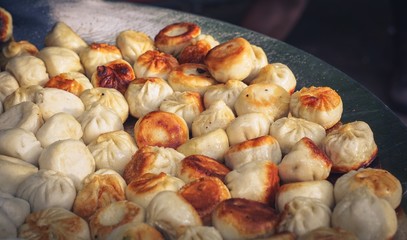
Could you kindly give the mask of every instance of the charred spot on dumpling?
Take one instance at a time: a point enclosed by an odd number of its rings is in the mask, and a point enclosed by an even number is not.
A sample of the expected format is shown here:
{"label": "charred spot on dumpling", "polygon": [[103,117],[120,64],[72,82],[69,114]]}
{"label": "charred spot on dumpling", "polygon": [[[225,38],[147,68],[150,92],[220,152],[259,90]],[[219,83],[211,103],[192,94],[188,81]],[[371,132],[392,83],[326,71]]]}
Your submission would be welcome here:
{"label": "charred spot on dumpling", "polygon": [[12,17],[10,13],[6,10],[4,8],[0,8],[0,42],[7,42],[12,36],[13,32],[13,28]]}
{"label": "charred spot on dumpling", "polygon": [[135,75],[133,70],[129,63],[128,63],[123,60],[119,59],[98,67],[97,67],[95,79],[92,79],[95,86],[99,87],[112,88],[116,89],[123,94],[126,92],[127,88],[131,81],[135,80]]}

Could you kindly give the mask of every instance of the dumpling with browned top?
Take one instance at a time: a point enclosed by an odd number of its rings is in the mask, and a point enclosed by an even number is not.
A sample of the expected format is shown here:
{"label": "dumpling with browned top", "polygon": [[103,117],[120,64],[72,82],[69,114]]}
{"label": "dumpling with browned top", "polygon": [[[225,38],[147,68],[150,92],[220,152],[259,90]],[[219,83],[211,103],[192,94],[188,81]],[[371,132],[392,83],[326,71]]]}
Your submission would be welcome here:
{"label": "dumpling with browned top", "polygon": [[84,68],[86,76],[90,79],[96,70],[98,66],[102,65],[117,59],[123,59],[120,50],[116,46],[105,43],[93,43],[88,46],[82,49],[79,54],[81,62]]}
{"label": "dumpling with browned top", "polygon": [[131,30],[126,30],[119,33],[116,38],[116,45],[120,50],[122,54],[124,60],[133,65],[137,58],[144,53],[149,50],[154,50],[155,48],[153,39],[146,34],[142,32]]}
{"label": "dumpling with browned top", "polygon": [[179,65],[177,59],[171,55],[157,50],[149,50],[144,53],[138,57],[133,66],[135,73],[137,78],[147,78],[151,77],[160,78],[167,80],[169,75],[171,71]]}

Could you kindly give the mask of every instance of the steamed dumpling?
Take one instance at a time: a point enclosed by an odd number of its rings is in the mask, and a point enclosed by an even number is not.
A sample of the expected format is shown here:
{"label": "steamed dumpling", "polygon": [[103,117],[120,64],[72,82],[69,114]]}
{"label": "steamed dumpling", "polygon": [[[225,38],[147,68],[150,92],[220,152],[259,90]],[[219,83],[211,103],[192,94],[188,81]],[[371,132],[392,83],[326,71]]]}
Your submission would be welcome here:
{"label": "steamed dumpling", "polygon": [[325,129],[320,125],[300,118],[289,117],[279,119],[272,123],[270,127],[270,134],[277,139],[280,145],[282,152],[285,154],[289,152],[294,144],[304,137],[311,139],[316,145],[320,145],[322,141],[326,135]]}
{"label": "steamed dumpling", "polygon": [[192,136],[197,137],[215,130],[218,129],[226,129],[230,122],[234,120],[235,118],[233,111],[222,101],[218,101],[210,106],[210,107],[201,113],[193,120],[192,125]]}
{"label": "steamed dumpling", "polygon": [[106,239],[109,240],[125,239],[146,240],[164,240],[164,238],[160,232],[155,228],[145,223],[128,223],[115,228],[114,228],[112,232],[108,235]]}
{"label": "steamed dumpling", "polygon": [[286,65],[281,63],[272,63],[265,66],[260,70],[258,74],[252,82],[251,80],[251,84],[253,84],[261,82],[268,82],[276,84],[284,88],[287,92],[291,94],[294,92],[296,85],[297,82],[295,77],[293,73],[290,68]]}
{"label": "steamed dumpling", "polygon": [[85,41],[69,26],[66,23],[62,22],[57,22],[53,27],[50,32],[48,32],[45,38],[45,46],[49,47],[50,46],[54,46],[66,48],[72,50],[78,54],[83,48],[87,47],[87,45]]}
{"label": "steamed dumpling", "polygon": [[120,130],[123,130],[123,125],[119,115],[111,109],[108,108],[100,104],[97,104],[92,107],[84,112],[78,119],[78,121],[81,125],[82,131],[83,129],[83,134],[82,138],[86,145],[95,140],[98,136],[104,133]]}
{"label": "steamed dumpling", "polygon": [[144,33],[132,30],[127,30],[119,33],[116,38],[116,45],[120,50],[124,59],[132,65],[134,64],[138,57],[147,51],[155,49],[154,42],[151,37]]}
{"label": "steamed dumpling", "polygon": [[19,84],[17,80],[14,78],[12,74],[7,71],[4,71],[0,72],[0,83],[2,87],[0,89],[0,102],[3,103],[6,97],[13,93],[13,92],[19,88]]}
{"label": "steamed dumpling", "polygon": [[73,204],[74,200],[76,196],[76,190],[73,182],[70,178],[59,172],[52,170],[39,170],[38,172],[30,176],[23,181],[19,186],[16,193],[17,197],[27,200],[30,204],[32,211],[38,211],[46,209],[52,207],[60,207],[65,209],[70,210]]}
{"label": "steamed dumpling", "polygon": [[83,68],[81,64],[80,59],[77,53],[72,50],[66,48],[60,47],[46,47],[41,49],[37,55],[37,57],[44,61],[47,71],[50,77],[53,77],[59,74],[66,72],[84,72]]}
{"label": "steamed dumpling", "polygon": [[[26,217],[30,212],[30,205],[26,200],[19,198],[13,196],[13,195],[6,193],[0,192],[0,212],[4,213],[4,215],[0,218],[7,218],[3,220],[5,220],[11,222],[14,226],[18,228],[19,226],[23,224]],[[2,225],[0,222],[0,229]],[[2,237],[1,233],[0,237]],[[0,232],[2,232],[1,229]]]}
{"label": "steamed dumpling", "polygon": [[253,79],[255,77],[259,74],[260,70],[268,64],[268,61],[267,56],[263,49],[261,47],[251,44],[252,49],[254,54],[253,65],[253,67],[249,75],[243,81],[246,83],[250,83]]}
{"label": "steamed dumpling", "polygon": [[217,229],[215,227],[211,226],[191,226],[187,227],[184,233],[178,237],[178,240],[188,240],[192,239],[197,240],[221,240],[223,239],[221,235]]}
{"label": "steamed dumpling", "polygon": [[39,129],[36,134],[37,139],[40,141],[42,146],[46,147],[55,142],[61,140],[72,139],[79,140],[83,137],[83,132],[80,124],[71,114],[62,112],[54,115],[47,120]]}
{"label": "steamed dumpling", "polygon": [[35,134],[42,125],[44,121],[43,120],[41,112],[39,107],[35,104],[31,102],[27,101],[13,106],[4,113],[0,115],[0,130],[8,129],[13,128],[21,128],[32,132]]}
{"label": "steamed dumpling", "polygon": [[29,85],[31,86],[21,87],[17,88],[16,90],[5,98],[3,103],[5,111],[12,107],[13,106],[26,101],[35,102],[35,97],[37,92],[43,89],[44,88],[38,85]]}
{"label": "steamed dumpling", "polygon": [[4,69],[9,72],[15,77],[18,82],[20,87],[28,86],[33,85],[39,85],[43,86],[47,82],[49,77],[47,71],[45,63],[41,59],[34,56],[28,55],[24,55],[11,58]]}
{"label": "steamed dumpling", "polygon": [[0,192],[8,193],[12,195],[15,194],[20,183],[24,181],[28,177],[38,171],[37,167],[20,159],[15,158],[4,155],[0,155]]}
{"label": "steamed dumpling", "polygon": [[212,104],[217,101],[220,100],[224,101],[229,108],[231,108],[235,113],[235,110],[234,105],[238,97],[243,89],[247,87],[248,86],[244,83],[240,81],[236,80],[230,80],[226,82],[227,83],[213,85],[209,87],[208,88],[204,95],[204,104],[207,109],[211,104]]}

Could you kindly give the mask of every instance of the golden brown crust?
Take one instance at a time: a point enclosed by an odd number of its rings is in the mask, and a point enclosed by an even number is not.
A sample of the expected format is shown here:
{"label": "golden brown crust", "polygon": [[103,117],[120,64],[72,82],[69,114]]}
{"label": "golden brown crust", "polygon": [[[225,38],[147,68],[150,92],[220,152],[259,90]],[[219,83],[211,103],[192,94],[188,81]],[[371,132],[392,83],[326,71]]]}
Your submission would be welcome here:
{"label": "golden brown crust", "polygon": [[241,143],[237,144],[234,145],[229,148],[228,153],[238,152],[244,150],[266,145],[272,145],[278,143],[276,139],[273,137],[269,135],[264,135],[266,136],[263,136],[248,140]]}
{"label": "golden brown crust", "polygon": [[173,113],[160,111],[153,111],[144,116],[137,121],[134,127],[134,134],[138,148],[145,146],[154,146],[174,148],[174,149],[186,142],[189,138],[189,132],[188,127],[186,123],[182,118],[177,115]]}
{"label": "golden brown crust", "polygon": [[0,42],[6,42],[12,37],[13,31],[13,26],[12,17],[10,13],[6,10],[5,9],[0,7]]}
{"label": "golden brown crust", "polygon": [[354,180],[351,184],[350,188],[355,189],[359,186],[367,186],[367,188],[373,190],[376,196],[381,198],[385,197],[389,195],[389,193],[397,192],[400,186],[398,179],[394,177],[391,173],[383,169],[375,169],[367,168],[362,171],[355,174],[354,176]]}
{"label": "golden brown crust", "polygon": [[79,191],[74,202],[72,211],[79,216],[88,221],[91,216],[100,208],[108,205],[113,202],[125,200],[125,194],[121,185],[116,176],[108,174],[98,174],[93,176],[91,180]]}
{"label": "golden brown crust", "polygon": [[187,63],[198,63],[203,64],[204,62],[205,57],[210,50],[211,46],[207,41],[203,40],[200,40],[193,44],[185,47],[179,55],[178,60],[180,64]]}
{"label": "golden brown crust", "polygon": [[190,155],[182,160],[180,166],[180,175],[187,175],[189,179],[193,179],[195,180],[199,179],[203,177],[218,177],[223,183],[225,180],[225,176],[230,172],[229,168],[212,158],[202,155]]}
{"label": "golden brown crust", "polygon": [[159,49],[162,45],[166,46],[170,46],[186,44],[190,43],[190,41],[200,35],[201,31],[200,27],[194,23],[186,22],[180,22],[178,23],[171,24],[165,27],[161,30],[159,32],[155,37],[155,43]]}
{"label": "golden brown crust", "polygon": [[80,93],[84,91],[84,87],[78,82],[76,80],[67,78],[66,74],[62,73],[51,78],[49,80],[44,86],[44,87],[61,89],[72,93],[78,96],[79,96]]}
{"label": "golden brown crust", "polygon": [[301,88],[299,98],[302,105],[321,111],[328,111],[332,110],[336,108],[340,105],[342,101],[339,95],[334,90],[329,87],[316,87],[312,86],[308,88]]}
{"label": "golden brown crust", "polygon": [[[178,60],[170,54],[156,50],[148,50],[137,58],[136,62],[134,67],[137,75],[137,77],[153,77],[160,76],[157,74],[164,73],[169,73],[173,69],[179,65]],[[142,68],[144,69],[143,73],[141,73]]]}
{"label": "golden brown crust", "polygon": [[119,59],[97,67],[96,71],[92,77],[92,82],[94,87],[114,88],[123,94],[124,94],[127,88],[131,81],[135,80],[135,74],[131,65],[122,59]]}
{"label": "golden brown crust", "polygon": [[[129,184],[134,180],[137,179],[143,175],[144,169],[144,168],[149,166],[151,162],[155,160],[155,155],[150,146],[146,146],[138,149],[136,153],[133,155],[131,159],[126,165],[123,172],[123,177],[128,185]],[[145,175],[146,179],[141,178],[141,184],[146,181],[149,181],[152,176],[148,175]],[[158,177],[163,177],[159,175]],[[137,183],[132,183],[135,184]]]}
{"label": "golden brown crust", "polygon": [[204,177],[187,184],[182,187],[179,192],[195,209],[198,213],[202,220],[205,225],[211,225],[211,214],[218,204],[224,200],[228,199],[231,197],[230,193],[228,189],[225,185],[219,178],[213,177]]}
{"label": "golden brown crust", "polygon": [[233,198],[222,201],[217,207],[214,211],[213,216],[215,218],[217,218],[225,224],[234,226],[239,231],[242,236],[251,236],[260,237],[272,235],[275,231],[279,219],[278,214],[275,210],[266,204],[251,200],[240,198]]}
{"label": "golden brown crust", "polygon": [[312,159],[318,159],[318,161],[321,161],[327,168],[331,168],[332,166],[332,162],[328,157],[313,141],[307,137],[305,137],[300,140],[301,141],[302,141],[311,152]]}
{"label": "golden brown crust", "polygon": [[102,52],[109,52],[107,53],[114,52],[116,54],[120,54],[121,56],[121,52],[120,51],[116,46],[105,43],[92,43],[89,45],[90,49],[96,50]]}

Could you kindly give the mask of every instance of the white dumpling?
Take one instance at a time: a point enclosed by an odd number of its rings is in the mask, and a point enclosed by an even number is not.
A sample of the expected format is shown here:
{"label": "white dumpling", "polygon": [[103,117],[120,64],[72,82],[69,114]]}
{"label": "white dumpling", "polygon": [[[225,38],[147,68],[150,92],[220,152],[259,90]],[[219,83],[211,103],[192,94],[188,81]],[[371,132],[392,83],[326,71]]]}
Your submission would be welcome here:
{"label": "white dumpling", "polygon": [[229,147],[229,143],[227,135],[224,129],[218,129],[211,132],[201,135],[202,136],[192,138],[177,148],[177,150],[187,156],[198,154],[207,156],[214,159],[222,163],[224,159],[224,155]]}
{"label": "white dumpling", "polygon": [[365,188],[372,191],[377,197],[387,200],[394,209],[395,209],[400,205],[402,197],[402,187],[400,181],[393,175],[389,172],[383,169],[371,168],[359,168],[361,169],[351,171],[343,175],[336,180],[334,187],[334,193],[336,202],[341,201],[346,195],[358,190],[360,188]]}
{"label": "white dumpling", "polygon": [[314,198],[319,200],[330,208],[333,208],[334,204],[333,185],[329,181],[325,180],[319,180],[317,181],[309,181],[290,183],[285,184],[281,185],[277,193],[276,198],[276,206],[277,210],[281,212],[284,208],[286,204],[292,200],[297,197],[305,197]]}
{"label": "white dumpling", "polygon": [[190,130],[194,118],[198,116],[204,109],[201,97],[199,93],[195,92],[175,92],[168,96],[161,102],[160,107],[160,111],[164,111],[174,113],[183,118],[187,124]]}
{"label": "white dumpling", "polygon": [[[23,224],[26,217],[30,212],[30,205],[26,200],[19,198],[7,193],[0,192],[0,212],[1,212],[5,213],[7,220],[11,221],[16,227],[18,227]],[[1,229],[0,232],[2,232]]]}
{"label": "white dumpling", "polygon": [[133,155],[138,149],[134,139],[132,136],[123,130],[114,131],[105,133],[100,135],[95,139],[89,143],[88,147],[90,151],[94,157],[96,165],[96,169],[101,169],[105,168],[114,170],[120,174],[122,174],[125,166],[131,159]]}
{"label": "white dumpling", "polygon": [[341,228],[355,234],[359,240],[367,240],[392,239],[397,230],[397,218],[395,210],[392,207],[389,202],[383,199],[379,198],[370,191],[361,187],[357,190],[349,194],[336,204],[332,214],[332,227]]}
{"label": "white dumpling", "polygon": [[269,161],[254,161],[243,165],[237,168],[230,172],[226,175],[225,180],[227,186],[230,191],[232,198],[243,198],[269,204],[273,203],[276,191],[279,185],[278,169],[277,165]]}
{"label": "white dumpling", "polygon": [[5,111],[12,107],[13,106],[26,101],[35,102],[35,96],[37,92],[43,89],[44,88],[38,85],[30,85],[32,86],[20,87],[13,92],[13,93],[9,95],[5,98],[3,103]]}
{"label": "white dumpling", "polygon": [[40,127],[36,133],[36,138],[40,141],[42,146],[46,147],[55,142],[61,140],[72,139],[79,140],[83,137],[83,132],[80,124],[71,114],[62,112],[56,114],[51,117]]}
{"label": "white dumpling", "polygon": [[192,239],[197,240],[221,240],[223,239],[220,233],[219,232],[215,227],[211,226],[189,226],[182,235],[177,238],[179,240],[190,240]]}
{"label": "white dumpling", "polygon": [[277,164],[281,163],[282,155],[278,141],[272,136],[267,135],[253,139],[231,146],[224,155],[225,159],[225,163],[229,168],[234,169],[238,168],[243,165],[250,162],[259,161],[269,161]]}
{"label": "white dumpling", "polygon": [[9,238],[13,239],[17,237],[17,226],[15,226],[13,222],[12,222],[4,211],[5,210],[0,209],[0,238],[5,239],[9,239]]}
{"label": "white dumpling", "polygon": [[351,170],[356,170],[362,166],[366,166],[371,163],[377,154],[378,148],[375,142],[373,132],[368,124],[362,121],[354,121],[356,122],[347,123],[332,131],[322,140],[322,148],[327,155],[332,160],[333,164],[332,169],[336,172],[347,172]]}
{"label": "white dumpling", "polygon": [[265,66],[260,70],[258,75],[251,82],[251,84],[253,84],[261,82],[268,82],[276,84],[284,88],[287,92],[291,94],[295,91],[296,83],[297,82],[295,76],[291,70],[287,65],[280,63],[272,63]]}
{"label": "white dumpling", "polygon": [[316,180],[323,180],[328,178],[332,166],[332,162],[325,154],[313,141],[308,138],[304,137],[293,146],[290,152],[286,154],[279,165],[279,174],[282,181],[286,183],[289,182],[309,181]]}
{"label": "white dumpling", "polygon": [[19,84],[17,80],[7,71],[4,71],[0,72],[0,82],[1,86],[0,91],[0,102],[2,103],[8,95],[12,94],[13,92],[19,88]]}
{"label": "white dumpling", "polygon": [[34,101],[39,107],[41,111],[44,120],[46,121],[55,114],[61,112],[68,113],[72,115],[76,118],[80,116],[84,111],[84,105],[80,98],[73,94],[69,92],[60,89],[54,88],[44,88],[36,92]]}
{"label": "white dumpling", "polygon": [[13,106],[7,110],[7,111],[0,115],[0,130],[8,129],[13,128],[21,128],[32,132],[35,134],[42,125],[44,121],[43,120],[41,112],[39,106],[31,102],[27,101]]}
{"label": "white dumpling", "polygon": [[249,75],[243,80],[245,83],[249,83],[259,74],[260,70],[268,64],[268,61],[267,56],[263,49],[261,47],[251,44],[252,49],[254,54],[253,65],[253,67]]}
{"label": "white dumpling", "polygon": [[192,136],[197,137],[215,130],[218,129],[226,129],[230,122],[234,120],[235,118],[233,111],[221,100],[214,103],[208,108],[197,116],[192,123]]}
{"label": "white dumpling", "polygon": [[270,134],[277,139],[280,145],[282,152],[285,154],[289,152],[294,144],[304,137],[306,137],[310,139],[319,146],[326,135],[325,129],[321,125],[299,118],[290,117],[279,119],[272,123],[270,127]]}
{"label": "white dumpling", "polygon": [[29,202],[31,207],[31,211],[38,211],[46,209],[52,207],[60,207],[65,209],[70,210],[73,204],[74,200],[76,196],[76,190],[73,182],[70,178],[59,172],[52,170],[42,170],[42,169],[25,179],[19,186],[16,193],[17,197],[24,199]]}
{"label": "white dumpling", "polygon": [[131,30],[127,30],[119,33],[116,38],[116,44],[122,53],[123,59],[133,65],[137,58],[144,53],[149,50],[155,50],[154,41],[148,35],[142,32]]}
{"label": "white dumpling", "polygon": [[250,113],[244,114],[239,116],[230,123],[226,129],[226,133],[227,133],[230,145],[234,145],[242,142],[269,134],[270,125],[271,123],[269,119],[265,114],[261,113]]}
{"label": "white dumpling", "polygon": [[246,88],[247,86],[246,84],[241,81],[235,80],[230,80],[226,82],[227,83],[213,85],[209,87],[208,88],[204,95],[204,104],[207,109],[212,103],[213,103],[219,100],[221,100],[225,102],[228,107],[235,111],[234,105],[236,101],[242,90]]}
{"label": "white dumpling", "polygon": [[63,208],[49,208],[41,211],[34,212],[27,216],[26,222],[19,228],[18,233],[18,238],[29,239],[47,239],[51,236],[56,239],[90,239],[90,233],[88,224],[86,221],[70,211]]}
{"label": "white dumpling", "polygon": [[285,205],[285,207],[281,214],[281,219],[279,223],[277,228],[279,232],[284,232],[286,231],[295,233],[296,236],[300,236],[312,230],[316,229],[320,227],[329,227],[332,213],[330,208],[317,199],[302,197],[296,197]]}
{"label": "white dumpling", "polygon": [[11,128],[13,129],[1,130],[0,133],[0,154],[1,154],[16,158],[23,160],[34,165],[38,165],[38,159],[40,155],[43,150],[40,143],[32,132],[21,128]]}
{"label": "white dumpling", "polygon": [[202,221],[197,212],[190,203],[189,203],[182,197],[178,194],[174,192],[170,191],[163,191],[155,196],[152,200],[148,206],[146,210],[146,223],[159,229],[163,231],[171,237],[175,238],[180,235],[184,232],[186,227],[191,226],[202,226]]}
{"label": "white dumpling", "polygon": [[67,48],[59,47],[46,47],[41,49],[37,55],[37,57],[41,59],[45,64],[48,73],[51,78],[59,74],[66,72],[84,72],[83,68],[80,61],[79,55],[72,50]]}
{"label": "white dumpling", "polygon": [[45,64],[41,59],[34,56],[28,55],[21,55],[23,56],[12,57],[7,64],[5,69],[13,75],[18,82],[20,87],[28,86],[33,85],[39,85],[43,86],[47,82],[49,78]]}
{"label": "white dumpling", "polygon": [[90,80],[95,70],[96,72],[97,67],[118,59],[123,59],[120,50],[116,46],[103,43],[93,43],[88,46],[82,49],[79,54],[81,62],[85,70],[86,75]]}
{"label": "white dumpling", "polygon": [[128,239],[143,240],[164,240],[164,238],[160,232],[155,228],[145,223],[127,223],[129,224],[125,224],[113,229],[113,231],[107,236],[106,240]]}
{"label": "white dumpling", "polygon": [[136,79],[130,83],[126,92],[125,97],[129,105],[130,113],[133,117],[140,118],[148,113],[159,109],[161,102],[167,97],[174,93],[172,89],[167,82],[160,78],[143,78],[141,79]]}
{"label": "white dumpling", "polygon": [[290,96],[288,92],[283,88],[278,85],[270,83],[264,83],[258,83],[250,85],[241,92],[236,100],[234,107],[238,116],[248,113],[257,112],[262,112],[268,116],[272,122],[280,118],[288,116],[289,110]]}
{"label": "white dumpling", "polygon": [[54,46],[66,48],[72,50],[77,53],[79,54],[80,50],[81,50],[87,46],[86,42],[69,26],[65,23],[63,22],[57,22],[53,27],[47,34],[45,38],[45,46],[49,47],[50,46]]}
{"label": "white dumpling", "polygon": [[78,119],[78,121],[81,125],[83,132],[82,140],[86,143],[84,144],[88,144],[95,140],[98,136],[104,133],[120,130],[123,130],[123,125],[119,115],[112,110],[100,104],[97,104],[92,107],[84,112]]}
{"label": "white dumpling", "polygon": [[86,176],[95,171],[95,162],[93,157],[86,145],[80,140],[66,139],[68,140],[62,140],[55,142],[44,149],[39,158],[39,165],[40,169],[48,169],[58,171],[63,173],[72,179],[76,188],[78,189],[81,187],[82,181]]}
{"label": "white dumpling", "polygon": [[129,113],[129,105],[126,100],[124,96],[117,90],[113,88],[104,88],[98,87],[86,90],[81,93],[80,98],[84,104],[85,110],[89,109],[96,103],[100,104],[111,109],[117,113],[120,117],[123,124],[128,117]]}
{"label": "white dumpling", "polygon": [[0,155],[0,191],[6,193],[10,193],[8,194],[14,195],[20,183],[24,181],[28,177],[38,171],[37,167],[20,159],[15,158],[3,155]]}

